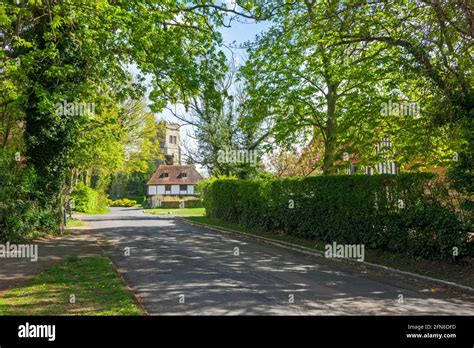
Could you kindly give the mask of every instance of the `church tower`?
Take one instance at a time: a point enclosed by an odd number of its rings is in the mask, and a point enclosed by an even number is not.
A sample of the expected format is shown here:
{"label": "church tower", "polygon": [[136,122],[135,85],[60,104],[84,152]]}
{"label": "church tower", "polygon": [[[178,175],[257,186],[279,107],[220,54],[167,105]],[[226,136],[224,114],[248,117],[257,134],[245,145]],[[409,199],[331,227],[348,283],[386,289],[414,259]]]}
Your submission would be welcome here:
{"label": "church tower", "polygon": [[181,165],[180,133],[179,124],[173,123],[166,123],[165,141],[164,146],[165,160],[166,164],[171,165]]}

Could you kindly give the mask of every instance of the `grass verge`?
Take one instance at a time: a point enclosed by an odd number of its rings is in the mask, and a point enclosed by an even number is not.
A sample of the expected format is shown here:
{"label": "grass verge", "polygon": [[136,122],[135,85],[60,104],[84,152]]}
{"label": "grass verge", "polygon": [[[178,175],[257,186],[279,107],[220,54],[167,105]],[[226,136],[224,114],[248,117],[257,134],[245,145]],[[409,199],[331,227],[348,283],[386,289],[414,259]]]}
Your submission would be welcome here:
{"label": "grass verge", "polygon": [[201,216],[205,214],[205,208],[184,208],[180,209],[160,208],[156,208],[152,209],[145,209],[144,212],[147,213],[155,215],[201,215]]}
{"label": "grass verge", "polygon": [[[59,265],[51,267],[14,288],[0,294],[0,315],[130,315],[141,315],[142,313],[135,303],[131,293],[126,289],[110,260],[105,257],[89,257],[85,258],[71,258]],[[76,303],[70,303],[73,295]]]}
{"label": "grass verge", "polygon": [[[365,249],[365,261],[371,263],[377,264],[397,269],[403,271],[414,273],[460,284],[474,287],[474,267],[471,265],[463,265],[446,262],[425,260],[391,252],[384,251],[373,249]],[[216,227],[220,227],[229,229],[275,240],[294,244],[320,251],[324,251],[327,243],[315,241],[279,233],[272,233],[245,227],[240,225],[205,216],[197,217],[183,217],[183,219]]]}
{"label": "grass verge", "polygon": [[106,209],[102,210],[87,212],[87,213],[85,212],[73,211],[73,214],[76,215],[101,215],[109,213],[111,210],[111,209],[107,207]]}
{"label": "grass verge", "polygon": [[66,226],[69,227],[81,227],[85,226],[85,223],[82,221],[78,219],[70,218],[68,217],[66,221]]}

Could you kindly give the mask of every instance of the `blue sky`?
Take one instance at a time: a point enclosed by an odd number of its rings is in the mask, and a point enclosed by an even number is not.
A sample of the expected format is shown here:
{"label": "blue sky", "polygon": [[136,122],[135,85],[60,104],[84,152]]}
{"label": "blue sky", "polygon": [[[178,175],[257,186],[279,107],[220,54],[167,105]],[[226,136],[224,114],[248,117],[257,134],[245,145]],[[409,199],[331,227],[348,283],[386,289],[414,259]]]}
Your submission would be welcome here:
{"label": "blue sky", "polygon": [[[224,41],[226,45],[238,46],[248,41],[253,41],[258,33],[264,32],[270,27],[271,23],[269,22],[262,22],[258,23],[245,21],[244,23],[241,19],[240,21],[233,21],[230,28],[221,28],[220,31],[223,37]],[[234,48],[234,53],[240,56],[240,55],[244,56],[244,50],[240,49]]]}

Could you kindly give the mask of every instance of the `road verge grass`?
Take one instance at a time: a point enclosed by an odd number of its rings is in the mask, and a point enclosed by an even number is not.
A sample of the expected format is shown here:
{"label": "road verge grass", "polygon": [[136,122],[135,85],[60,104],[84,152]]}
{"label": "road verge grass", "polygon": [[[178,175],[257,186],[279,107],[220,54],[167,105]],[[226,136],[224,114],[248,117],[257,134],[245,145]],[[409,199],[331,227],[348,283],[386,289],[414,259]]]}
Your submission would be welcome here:
{"label": "road verge grass", "polygon": [[66,226],[69,227],[84,227],[86,223],[79,219],[71,218],[68,217],[66,221]]}
{"label": "road verge grass", "polygon": [[155,208],[151,209],[144,209],[144,212],[149,214],[158,215],[197,215],[202,216],[205,212],[205,208],[183,208],[179,209],[169,208]]}
{"label": "road verge grass", "polygon": [[13,288],[4,292],[0,296],[0,315],[23,315],[27,316],[36,315],[105,315],[109,316],[122,315],[142,315],[141,311],[134,301],[133,296],[125,287],[108,257],[99,257],[75,258],[70,258],[58,265],[46,269],[42,272]]}

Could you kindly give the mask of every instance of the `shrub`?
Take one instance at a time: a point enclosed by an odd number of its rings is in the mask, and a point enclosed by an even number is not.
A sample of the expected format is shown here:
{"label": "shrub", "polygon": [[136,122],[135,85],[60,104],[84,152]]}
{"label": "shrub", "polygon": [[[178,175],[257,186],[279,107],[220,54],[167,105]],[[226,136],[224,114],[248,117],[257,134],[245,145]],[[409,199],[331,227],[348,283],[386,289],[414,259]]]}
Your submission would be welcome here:
{"label": "shrub", "polygon": [[163,201],[165,202],[161,202],[160,208],[177,209],[180,207],[180,202],[178,201]]}
{"label": "shrub", "polygon": [[70,197],[74,200],[75,206],[74,210],[80,212],[92,214],[99,214],[107,212],[107,199],[104,193],[95,190],[87,186],[80,182],[76,187]]}
{"label": "shrub", "polygon": [[203,203],[201,199],[191,199],[193,200],[188,200],[184,201],[185,203],[185,208],[201,208],[203,207]]}
{"label": "shrub", "polygon": [[36,189],[37,176],[33,168],[19,165],[14,159],[14,154],[4,150],[0,150],[0,241],[20,242],[25,239],[35,237],[47,233],[53,233],[58,231],[59,221],[59,216],[55,211],[53,206],[42,200],[42,195]]}
{"label": "shrub", "polygon": [[128,199],[126,198],[122,198],[124,199],[120,199],[113,201],[109,200],[109,206],[116,207],[132,207],[136,205],[137,203],[137,201]]}
{"label": "shrub", "polygon": [[434,176],[430,174],[401,174],[403,175],[351,176],[320,176],[304,178],[260,179],[249,181],[230,178],[208,180],[201,185],[207,215],[246,226],[271,231],[283,232],[288,234],[329,243],[335,242],[343,244],[365,244],[367,248],[377,248],[429,259],[445,259],[452,258],[454,246],[458,248],[461,256],[473,256],[473,249],[467,242],[468,230],[449,205],[441,190],[432,190]]}
{"label": "shrub", "polygon": [[[184,200],[184,208],[202,208],[203,204],[201,200],[199,199],[194,199],[192,200]],[[178,209],[180,208],[180,205],[181,201],[165,201],[161,202],[161,208]]]}
{"label": "shrub", "polygon": [[135,196],[119,197],[111,196],[112,199],[108,199],[108,206],[112,206],[111,204],[115,201],[127,200],[137,202],[134,204],[143,205],[146,201],[146,196]]}

